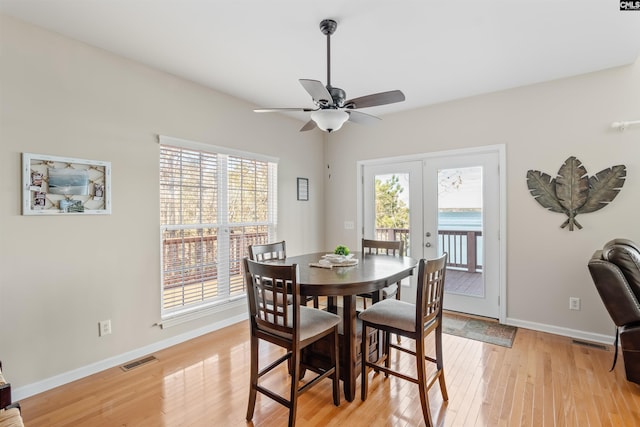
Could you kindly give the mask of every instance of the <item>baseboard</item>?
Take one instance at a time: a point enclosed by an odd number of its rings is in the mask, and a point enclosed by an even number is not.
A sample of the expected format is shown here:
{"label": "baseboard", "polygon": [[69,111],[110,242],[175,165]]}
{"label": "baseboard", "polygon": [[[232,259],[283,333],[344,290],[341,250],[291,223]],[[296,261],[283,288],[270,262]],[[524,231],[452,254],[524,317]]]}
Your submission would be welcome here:
{"label": "baseboard", "polygon": [[518,327],[559,335],[581,340],[610,345],[612,345],[615,339],[615,335],[609,335],[599,334],[578,330],[551,325],[527,321],[511,318],[507,318],[505,324]]}
{"label": "baseboard", "polygon": [[247,319],[247,314],[244,313],[206,326],[137,349],[70,371],[33,383],[12,390],[13,400],[18,401],[68,383],[123,364],[130,361],[155,352],[181,343],[200,336],[223,328]]}
{"label": "baseboard", "polygon": [[[68,383],[123,364],[130,361],[155,352],[167,348],[245,320],[248,316],[244,313],[216,323],[175,336],[107,359],[30,384],[12,390],[13,400],[18,401]],[[507,318],[505,324],[509,325],[568,337],[588,341],[610,345],[613,343],[615,336],[592,333],[578,330],[511,318]]]}

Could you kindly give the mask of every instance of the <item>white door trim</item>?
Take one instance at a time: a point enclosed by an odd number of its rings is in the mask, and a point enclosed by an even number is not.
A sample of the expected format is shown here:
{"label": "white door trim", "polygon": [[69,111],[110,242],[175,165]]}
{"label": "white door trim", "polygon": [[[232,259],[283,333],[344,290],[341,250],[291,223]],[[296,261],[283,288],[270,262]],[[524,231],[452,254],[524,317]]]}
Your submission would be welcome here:
{"label": "white door trim", "polygon": [[507,318],[507,276],[506,272],[507,260],[507,208],[506,204],[507,196],[506,146],[502,143],[493,145],[441,151],[367,160],[361,160],[356,162],[357,174],[357,213],[357,228],[358,242],[363,236],[364,224],[363,220],[364,202],[363,184],[364,180],[363,170],[365,165],[376,165],[409,161],[421,161],[429,158],[456,155],[485,153],[490,152],[498,152],[499,170],[499,208],[500,212],[499,231],[499,276],[500,280],[499,291],[499,323],[504,323]]}

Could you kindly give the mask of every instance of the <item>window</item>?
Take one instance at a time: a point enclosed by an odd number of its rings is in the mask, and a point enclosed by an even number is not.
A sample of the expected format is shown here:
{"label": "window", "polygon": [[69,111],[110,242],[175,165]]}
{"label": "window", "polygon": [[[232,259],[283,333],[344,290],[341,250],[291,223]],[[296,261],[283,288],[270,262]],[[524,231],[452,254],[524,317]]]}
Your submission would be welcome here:
{"label": "window", "polygon": [[162,307],[162,318],[164,319],[244,297],[245,289],[241,265],[242,260],[247,254],[248,245],[275,240],[276,216],[277,162],[272,158],[160,136],[160,208]]}

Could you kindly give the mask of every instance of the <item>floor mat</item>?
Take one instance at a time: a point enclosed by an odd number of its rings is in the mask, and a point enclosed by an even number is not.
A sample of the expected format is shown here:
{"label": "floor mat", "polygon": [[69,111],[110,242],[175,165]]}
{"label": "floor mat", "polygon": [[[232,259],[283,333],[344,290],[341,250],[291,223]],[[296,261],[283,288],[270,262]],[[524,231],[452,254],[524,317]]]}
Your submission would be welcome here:
{"label": "floor mat", "polygon": [[447,334],[454,335],[501,346],[511,348],[517,331],[516,327],[500,324],[496,321],[492,320],[484,320],[447,312],[443,314],[443,332]]}

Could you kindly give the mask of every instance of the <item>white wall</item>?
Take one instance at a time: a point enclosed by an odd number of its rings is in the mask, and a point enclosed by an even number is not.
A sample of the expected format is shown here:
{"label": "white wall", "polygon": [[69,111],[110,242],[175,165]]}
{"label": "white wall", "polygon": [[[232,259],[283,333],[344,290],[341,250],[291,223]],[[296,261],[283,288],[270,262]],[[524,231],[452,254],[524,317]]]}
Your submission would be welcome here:
{"label": "white wall", "polygon": [[[16,391],[16,399],[69,379],[214,327],[229,316],[242,316],[245,307],[163,330],[153,325],[160,320],[158,133],[272,156],[279,157],[279,237],[287,240],[288,250],[294,254],[324,249],[323,188],[323,135],[318,132],[299,133],[299,122],[279,115],[258,115],[252,112],[253,105],[4,16],[0,16],[0,258],[0,356]],[[108,161],[112,162],[113,212],[111,216],[21,216],[21,152]],[[296,177],[310,178],[310,202],[296,202]],[[97,321],[111,318],[114,334],[98,339]]]}
{"label": "white wall", "polygon": [[[614,327],[596,291],[587,269],[587,263],[593,252],[613,237],[626,237],[640,242],[640,127],[629,128],[623,133],[609,128],[611,121],[640,120],[640,60],[634,65],[457,101],[385,117],[379,125],[368,127],[347,124],[338,132],[329,135],[325,160],[331,173],[331,179],[325,171],[327,247],[341,243],[358,247],[356,230],[343,230],[344,221],[356,221],[356,161],[505,143],[507,154],[507,216],[508,220],[507,263],[507,316],[510,323],[572,336],[597,339],[613,335]],[[526,172],[531,169],[545,171],[554,177],[564,160],[573,155],[582,161],[590,176],[613,165],[624,164],[627,168],[627,179],[624,187],[612,204],[599,211],[577,217],[584,229],[571,232],[559,227],[567,216],[546,211],[530,196],[526,183]],[[568,311],[569,296],[581,297],[582,311]]]}

